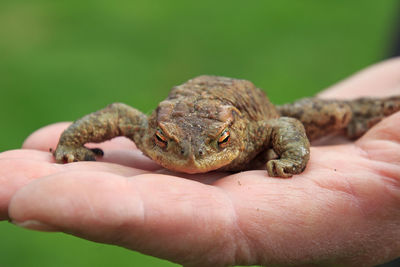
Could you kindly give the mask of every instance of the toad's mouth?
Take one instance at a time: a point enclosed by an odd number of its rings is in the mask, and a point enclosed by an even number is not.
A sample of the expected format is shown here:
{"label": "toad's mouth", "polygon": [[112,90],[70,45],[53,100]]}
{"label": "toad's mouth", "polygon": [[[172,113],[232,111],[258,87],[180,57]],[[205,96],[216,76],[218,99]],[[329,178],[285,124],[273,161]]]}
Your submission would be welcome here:
{"label": "toad's mouth", "polygon": [[225,163],[224,163],[216,165],[207,166],[189,165],[190,164],[178,165],[179,164],[170,165],[163,163],[159,163],[159,164],[168,169],[173,171],[191,174],[202,173],[204,173],[216,170],[221,168],[229,164],[229,162]]}
{"label": "toad's mouth", "polygon": [[152,159],[165,168],[173,171],[191,174],[200,173],[204,173],[212,171],[217,170],[228,165],[237,157],[239,153],[233,153],[217,154],[213,156],[199,159],[196,159],[193,155],[186,158],[170,158],[158,157]]}

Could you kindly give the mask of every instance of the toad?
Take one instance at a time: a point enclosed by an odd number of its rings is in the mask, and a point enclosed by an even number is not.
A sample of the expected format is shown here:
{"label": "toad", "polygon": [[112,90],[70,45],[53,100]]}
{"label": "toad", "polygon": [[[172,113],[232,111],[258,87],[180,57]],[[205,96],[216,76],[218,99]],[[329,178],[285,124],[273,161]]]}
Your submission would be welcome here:
{"label": "toad", "polygon": [[343,134],[352,139],[358,138],[379,121],[400,109],[400,96],[379,99],[363,98],[348,101],[344,100],[327,100],[316,98],[305,98],[290,104],[278,106],[273,105],[262,91],[246,80],[214,76],[199,76],[173,88],[166,99],[159,104],[152,114],[148,116],[136,109],[121,103],[113,103],[103,109],[85,116],[68,127],[62,134],[54,154],[56,161],[60,163],[80,161],[91,161],[104,154],[102,150],[85,148],[85,144],[91,142],[97,143],[119,136],[124,136],[132,140],[143,153],[165,168],[178,172],[191,173],[202,173],[216,170],[229,171],[240,171],[250,169],[261,163],[265,166],[270,176],[287,177],[301,173],[305,168],[310,156],[310,141],[332,134]]}

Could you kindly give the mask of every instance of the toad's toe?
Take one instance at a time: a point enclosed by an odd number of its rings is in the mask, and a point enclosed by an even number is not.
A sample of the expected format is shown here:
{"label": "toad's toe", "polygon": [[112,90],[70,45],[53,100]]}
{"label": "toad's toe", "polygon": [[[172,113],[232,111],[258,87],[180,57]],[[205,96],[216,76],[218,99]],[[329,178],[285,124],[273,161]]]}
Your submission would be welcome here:
{"label": "toad's toe", "polygon": [[103,154],[101,150],[99,149],[95,149],[95,151],[92,150],[85,147],[78,147],[62,146],[58,146],[54,153],[55,158],[57,163],[68,163],[80,161],[94,161],[96,160],[95,156],[97,155],[101,155]]}
{"label": "toad's toe", "polygon": [[271,160],[267,162],[267,169],[269,176],[274,177],[278,177],[287,178],[292,177],[293,174],[297,174],[302,172],[302,168],[299,168],[299,164],[290,160],[286,159],[277,159],[275,160]]}

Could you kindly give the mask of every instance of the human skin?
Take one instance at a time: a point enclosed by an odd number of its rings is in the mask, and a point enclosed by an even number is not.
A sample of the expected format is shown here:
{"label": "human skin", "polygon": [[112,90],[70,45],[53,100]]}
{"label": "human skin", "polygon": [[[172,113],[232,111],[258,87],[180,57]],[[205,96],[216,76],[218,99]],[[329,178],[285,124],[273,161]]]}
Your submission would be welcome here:
{"label": "human skin", "polygon": [[[25,142],[22,149],[0,153],[0,219],[8,219],[22,227],[45,231],[60,231],[98,242],[114,244],[189,266],[221,266],[254,264],[284,266],[371,266],[388,261],[400,256],[400,113],[397,112],[379,123],[354,143],[340,137],[312,147],[310,162],[304,172],[289,179],[271,178],[262,169],[237,173],[212,173],[192,175],[176,174],[163,170],[141,154],[130,141],[119,137],[100,146],[108,153],[99,162],[79,162],[63,165],[55,164],[49,149],[56,146],[59,136],[69,124],[61,123],[48,126],[33,133]],[[400,58],[375,65],[322,92],[319,97],[348,99],[363,96],[384,97],[400,93]]]}

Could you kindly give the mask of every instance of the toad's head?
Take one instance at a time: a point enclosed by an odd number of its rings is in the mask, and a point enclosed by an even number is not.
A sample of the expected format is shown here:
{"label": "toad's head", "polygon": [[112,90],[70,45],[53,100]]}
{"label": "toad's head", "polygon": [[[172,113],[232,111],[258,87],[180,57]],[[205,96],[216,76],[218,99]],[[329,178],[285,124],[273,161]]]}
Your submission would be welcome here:
{"label": "toad's head", "polygon": [[144,137],[143,148],[143,152],[159,164],[168,169],[175,171],[189,173],[202,173],[219,169],[229,164],[236,159],[244,148],[243,133],[246,127],[240,119],[241,115],[239,110],[232,106],[222,103],[217,99],[202,99],[187,97],[184,98],[168,99],[162,102],[150,117],[147,131]]}

